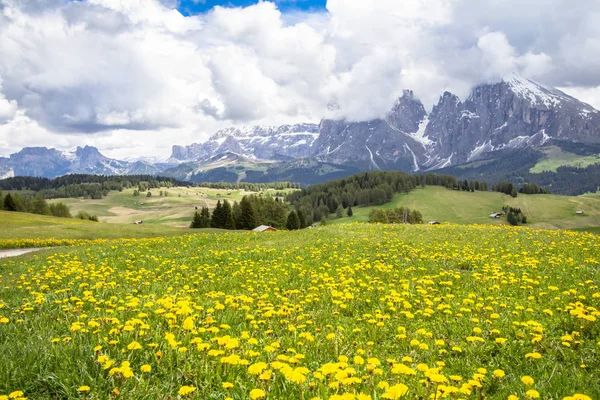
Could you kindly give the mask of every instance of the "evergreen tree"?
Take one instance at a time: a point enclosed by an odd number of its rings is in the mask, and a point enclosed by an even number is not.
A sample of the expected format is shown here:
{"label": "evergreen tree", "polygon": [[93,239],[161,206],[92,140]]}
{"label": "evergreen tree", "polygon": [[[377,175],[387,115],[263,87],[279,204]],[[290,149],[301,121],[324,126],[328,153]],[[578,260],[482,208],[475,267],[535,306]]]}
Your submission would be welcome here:
{"label": "evergreen tree", "polygon": [[17,211],[17,206],[14,201],[12,196],[9,192],[4,199],[4,209],[7,211]]}
{"label": "evergreen tree", "polygon": [[72,218],[69,207],[67,206],[63,203],[55,203],[49,205],[49,210],[51,215],[58,217],[67,218]]}
{"label": "evergreen tree", "polygon": [[236,225],[236,229],[241,229],[239,223],[240,225],[241,213],[241,208],[240,204],[236,201],[234,201],[232,208],[232,210],[234,218]]}
{"label": "evergreen tree", "polygon": [[342,218],[343,216],[343,211],[344,211],[341,205],[338,205],[337,209],[336,210],[336,215],[338,218]]}
{"label": "evergreen tree", "polygon": [[211,222],[210,215],[210,211],[208,207],[203,207],[201,210],[200,214],[201,218],[200,224],[200,228],[206,228],[210,227]]}
{"label": "evergreen tree", "polygon": [[305,217],[303,212],[301,210],[297,210],[297,214],[300,222],[300,229],[303,229],[307,227],[306,217]]}
{"label": "evergreen tree", "polygon": [[349,205],[347,212],[348,217],[352,217],[353,213],[352,209]]}
{"label": "evergreen tree", "polygon": [[328,221],[327,217],[323,216],[320,221],[320,225],[323,226],[324,226],[328,225]]}
{"label": "evergreen tree", "polygon": [[197,210],[194,214],[190,227],[190,228],[195,229],[202,228],[202,219],[201,215]]}
{"label": "evergreen tree", "polygon": [[255,212],[251,203],[249,199],[245,195],[240,202],[240,216],[237,225],[238,229],[247,230],[251,230],[255,228],[258,224]]}
{"label": "evergreen tree", "polygon": [[4,198],[3,193],[0,189],[0,210],[2,210],[4,205]]}
{"label": "evergreen tree", "polygon": [[236,223],[234,217],[232,208],[230,203],[226,200],[224,200],[222,210],[222,218],[223,222],[222,227],[224,229],[231,230],[235,230],[236,228]]}
{"label": "evergreen tree", "polygon": [[31,204],[31,212],[35,214],[46,215],[50,214],[49,210],[48,205],[46,201],[41,195],[37,195],[34,199]]}
{"label": "evergreen tree", "polygon": [[149,191],[148,190],[146,197],[151,197],[152,195],[153,194]]}
{"label": "evergreen tree", "polygon": [[220,200],[218,200],[216,207],[213,211],[210,226],[213,228],[222,228],[224,224],[224,222],[222,216],[223,215],[222,210],[222,206]]}
{"label": "evergreen tree", "polygon": [[297,230],[301,228],[300,221],[300,220],[296,211],[291,211],[288,215],[286,226],[287,230]]}
{"label": "evergreen tree", "polygon": [[517,226],[518,224],[518,219],[516,214],[511,211],[507,214],[507,221],[510,225]]}

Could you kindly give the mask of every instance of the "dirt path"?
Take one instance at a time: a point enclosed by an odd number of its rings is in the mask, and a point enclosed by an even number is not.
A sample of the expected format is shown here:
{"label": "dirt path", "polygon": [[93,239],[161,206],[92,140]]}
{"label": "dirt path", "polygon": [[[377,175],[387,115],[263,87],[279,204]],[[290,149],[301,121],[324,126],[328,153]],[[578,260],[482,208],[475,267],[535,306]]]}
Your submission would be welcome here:
{"label": "dirt path", "polygon": [[29,253],[34,252],[41,250],[41,248],[28,248],[24,249],[14,249],[0,250],[0,259],[5,258],[18,256]]}

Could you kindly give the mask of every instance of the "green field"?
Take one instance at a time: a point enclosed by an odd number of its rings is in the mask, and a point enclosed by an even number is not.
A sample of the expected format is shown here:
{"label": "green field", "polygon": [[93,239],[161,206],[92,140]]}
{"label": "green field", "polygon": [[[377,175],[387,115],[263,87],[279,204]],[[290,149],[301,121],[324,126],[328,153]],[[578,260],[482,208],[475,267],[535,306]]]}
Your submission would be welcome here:
{"label": "green field", "polygon": [[188,233],[192,230],[159,225],[109,224],[81,220],[77,219],[61,218],[23,213],[0,211],[0,218],[1,224],[0,239],[84,239],[88,240],[101,239],[136,238],[147,237],[168,236]]}
{"label": "green field", "polygon": [[46,251],[34,256],[0,261],[0,395],[18,399],[191,399],[238,400],[301,399],[344,400],[423,399],[567,399],[600,399],[600,310],[600,237],[567,231],[549,231],[485,225],[422,226],[351,224],[291,232],[204,234],[114,241]]}
{"label": "green field", "polygon": [[[184,228],[188,227],[195,211],[203,207],[214,208],[218,200],[239,201],[244,195],[254,193],[241,190],[227,190],[196,187],[176,187],[176,188],[151,189],[152,197],[146,197],[146,193],[142,193],[138,196],[133,196],[134,189],[123,190],[122,192],[112,191],[102,199],[56,199],[49,202],[61,202],[67,204],[71,209],[71,213],[75,216],[80,211],[85,211],[92,215],[98,216],[100,221],[105,223],[132,224],[138,220],[142,220],[144,225],[151,224],[156,224],[173,227]],[[286,193],[289,189],[278,191],[270,189],[264,191],[265,194],[274,195],[278,192]],[[168,196],[159,196],[159,191],[168,191]]]}
{"label": "green field", "polygon": [[[600,195],[589,195],[574,197],[551,195],[527,195],[519,194],[516,199],[500,193],[490,192],[466,192],[451,190],[439,187],[429,186],[424,189],[418,188],[407,194],[396,194],[391,203],[384,204],[381,208],[392,208],[402,206],[419,210],[422,214],[426,223],[432,220],[443,222],[466,224],[505,224],[505,219],[489,219],[489,214],[500,211],[506,205],[517,208],[521,208],[528,219],[528,225],[532,227],[555,229],[586,229],[600,226]],[[369,214],[375,207],[355,207],[351,218],[332,219],[330,223],[368,222]],[[584,211],[584,216],[577,216],[575,211]]]}
{"label": "green field", "polygon": [[543,149],[544,156],[535,166],[530,169],[530,173],[540,173],[546,171],[556,172],[558,167],[565,166],[569,166],[573,167],[584,168],[591,165],[600,163],[600,155],[587,156],[583,156],[572,153],[566,152],[555,146],[551,146]]}

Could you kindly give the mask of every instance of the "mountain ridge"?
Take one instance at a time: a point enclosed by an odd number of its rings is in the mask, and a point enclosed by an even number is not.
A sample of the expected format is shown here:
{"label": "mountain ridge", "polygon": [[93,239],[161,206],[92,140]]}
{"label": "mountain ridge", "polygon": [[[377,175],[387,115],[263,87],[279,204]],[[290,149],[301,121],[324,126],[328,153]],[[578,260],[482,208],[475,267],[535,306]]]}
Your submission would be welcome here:
{"label": "mountain ridge", "polygon": [[406,172],[420,172],[458,166],[485,158],[488,154],[539,148],[553,140],[592,145],[600,144],[600,111],[560,91],[512,73],[500,82],[476,86],[464,101],[450,92],[444,92],[429,113],[411,90],[405,90],[384,117],[360,122],[324,119],[318,124],[309,123],[275,126],[242,126],[223,129],[210,136],[206,141],[185,146],[173,145],[171,157],[165,162],[152,162],[141,159],[129,161],[116,160],[104,156],[96,148],[89,146],[80,147],[68,152],[42,147],[29,147],[0,160],[0,178],[15,175],[28,175],[50,177],[72,173],[119,174],[183,174],[189,178],[213,168],[224,168],[220,155],[234,155],[239,157],[224,167],[231,169],[236,162],[254,172],[271,168],[277,163],[293,165],[294,160],[309,159],[328,165],[349,167],[361,171],[397,169]]}

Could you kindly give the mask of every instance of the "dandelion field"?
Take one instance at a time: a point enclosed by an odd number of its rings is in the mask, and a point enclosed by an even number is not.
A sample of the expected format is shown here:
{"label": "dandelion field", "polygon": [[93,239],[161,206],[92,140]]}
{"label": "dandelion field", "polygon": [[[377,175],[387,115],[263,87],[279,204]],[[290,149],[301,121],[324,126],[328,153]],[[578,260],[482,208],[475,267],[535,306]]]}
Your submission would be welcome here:
{"label": "dandelion field", "polygon": [[59,399],[293,399],[527,399],[600,399],[600,239],[590,234],[490,226],[382,226],[354,224],[293,232],[204,234],[83,244],[47,256],[0,261],[0,398]]}

